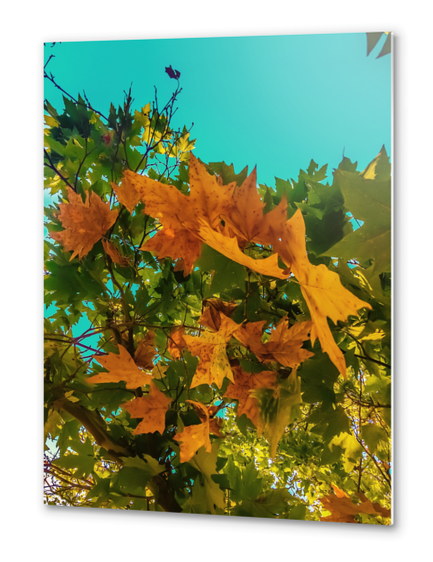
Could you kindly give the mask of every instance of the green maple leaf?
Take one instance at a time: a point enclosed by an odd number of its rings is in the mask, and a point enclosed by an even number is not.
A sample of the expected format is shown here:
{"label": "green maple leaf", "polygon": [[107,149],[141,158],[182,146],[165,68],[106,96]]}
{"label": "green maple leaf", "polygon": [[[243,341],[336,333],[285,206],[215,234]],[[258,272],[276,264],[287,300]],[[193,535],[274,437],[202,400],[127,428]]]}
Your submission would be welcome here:
{"label": "green maple leaf", "polygon": [[225,498],[224,493],[216,482],[212,479],[212,475],[217,475],[217,470],[216,466],[219,444],[216,440],[212,446],[212,451],[208,454],[203,446],[188,462],[201,473],[196,478],[193,487],[191,497],[184,507],[184,511],[192,513],[204,513],[215,514],[220,510],[224,510],[225,506]]}
{"label": "green maple leaf", "polygon": [[383,148],[379,155],[361,174],[336,169],[333,182],[340,188],[344,198],[344,205],[347,211],[352,213],[355,218],[365,222],[361,227],[350,233],[326,251],[321,254],[346,260],[355,259],[362,263],[369,263],[369,259],[373,261],[374,274],[390,271],[391,261],[391,188],[390,177],[387,171],[389,164],[385,149]]}

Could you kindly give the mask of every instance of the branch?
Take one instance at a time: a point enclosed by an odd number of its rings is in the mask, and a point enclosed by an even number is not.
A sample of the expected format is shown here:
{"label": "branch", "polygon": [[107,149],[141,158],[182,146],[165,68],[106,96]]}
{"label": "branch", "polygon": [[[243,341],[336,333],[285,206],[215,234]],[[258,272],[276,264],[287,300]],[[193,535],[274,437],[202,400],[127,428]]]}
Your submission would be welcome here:
{"label": "branch", "polygon": [[[95,113],[101,116],[104,120],[108,122],[108,118],[99,111],[93,108],[85,95],[87,103],[82,103],[67,92],[55,81],[55,78],[52,73],[48,74],[45,70],[45,64],[44,69],[44,78],[49,80],[59,90],[78,105],[80,105],[89,109]],[[50,59],[47,60],[47,65]]]}
{"label": "branch", "polygon": [[46,157],[49,161],[50,165],[44,163],[45,165],[46,166],[56,172],[56,173],[61,179],[63,181],[75,192],[77,193],[77,191],[75,187],[66,179],[54,165],[49,154],[45,148],[44,147],[44,152]]}
{"label": "branch", "polygon": [[[121,457],[136,457],[135,452],[128,447],[120,444],[109,435],[106,429],[105,424],[99,414],[95,411],[90,411],[78,404],[69,401],[64,397],[54,402],[53,407],[65,411],[77,419],[93,437],[97,445],[107,450],[111,458],[121,465],[123,465]],[[170,488],[167,481],[159,474],[151,478],[147,485],[155,497],[158,504],[164,511],[171,512],[181,512],[182,508],[175,499],[173,491]]]}

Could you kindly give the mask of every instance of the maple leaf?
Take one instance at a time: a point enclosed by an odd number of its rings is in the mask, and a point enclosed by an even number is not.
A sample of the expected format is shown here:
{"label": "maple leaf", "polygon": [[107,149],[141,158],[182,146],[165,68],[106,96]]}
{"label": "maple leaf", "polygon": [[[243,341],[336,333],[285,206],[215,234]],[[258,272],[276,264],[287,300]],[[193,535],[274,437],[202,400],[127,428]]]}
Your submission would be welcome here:
{"label": "maple leaf", "polygon": [[135,184],[130,179],[131,176],[125,173],[123,177],[121,186],[118,185],[111,181],[111,186],[116,194],[118,201],[126,207],[128,211],[132,214],[136,206],[140,200],[140,194],[137,190]]}
{"label": "maple leaf", "polygon": [[129,413],[132,418],[144,418],[132,433],[135,435],[146,433],[153,433],[157,431],[162,434],[165,428],[165,415],[172,401],[172,399],[165,396],[156,386],[151,380],[150,383],[149,395],[136,398],[129,402],[121,406]]}
{"label": "maple leaf", "polygon": [[239,238],[249,242],[253,241],[263,244],[271,244],[273,240],[273,233],[271,228],[276,231],[281,231],[287,219],[287,200],[283,197],[279,205],[268,213],[264,214],[263,211],[265,204],[261,199],[257,187],[257,176],[256,167],[252,172],[244,181],[240,187],[235,187],[232,200],[232,206],[229,213],[223,216],[225,222]]}
{"label": "maple leaf", "polygon": [[199,474],[194,482],[191,496],[183,506],[183,511],[188,511],[192,513],[211,513],[209,514],[223,513],[226,506],[226,500],[224,492],[212,478],[217,472],[218,450],[219,446],[218,442],[214,442],[211,451],[208,451],[204,448],[200,448],[196,454],[189,460],[189,464],[198,470]]}
{"label": "maple leaf", "polygon": [[252,323],[248,323],[240,328],[235,334],[235,337],[256,355],[259,360],[265,362],[277,361],[282,365],[288,367],[295,367],[313,355],[313,353],[307,350],[302,348],[303,342],[307,339],[312,327],[312,322],[303,322],[297,323],[290,327],[287,318],[282,318],[276,327],[271,333],[269,340],[263,344],[261,330],[265,322],[263,321]]}
{"label": "maple leaf", "polygon": [[102,244],[106,253],[111,259],[115,263],[121,266],[129,266],[129,261],[126,257],[122,256],[114,245],[110,241],[106,240],[102,240]]}
{"label": "maple leaf", "polygon": [[243,413],[251,420],[259,432],[263,432],[263,425],[260,418],[260,413],[259,404],[257,398],[250,394],[252,390],[263,388],[275,389],[277,381],[277,373],[272,371],[265,371],[253,374],[246,373],[240,366],[233,367],[234,377],[234,382],[230,383],[224,395],[226,397],[238,400],[237,416],[240,417]]}
{"label": "maple leaf", "polygon": [[369,500],[362,493],[357,494],[361,502],[356,505],[347,494],[336,486],[332,485],[335,494],[331,494],[319,499],[325,508],[332,514],[326,517],[321,517],[321,521],[340,522],[357,523],[354,516],[360,514],[366,514],[375,516],[379,515],[385,517],[390,517],[391,513],[389,509],[384,508],[377,503],[373,503]]}
{"label": "maple leaf", "polygon": [[194,264],[200,255],[202,246],[202,242],[193,234],[182,227],[176,230],[166,227],[157,232],[153,237],[146,241],[144,245],[139,248],[143,251],[154,252],[159,260],[168,257],[175,261],[177,260],[175,271],[183,270],[185,276],[189,275],[193,269]]}
{"label": "maple leaf", "polygon": [[255,346],[262,343],[261,340],[262,336],[263,328],[266,323],[266,319],[262,321],[252,322],[248,322],[242,325],[238,328],[234,334],[235,338],[247,348],[250,349],[251,344]]}
{"label": "maple leaf", "polygon": [[238,305],[235,303],[227,303],[217,298],[211,298],[209,299],[204,299],[203,302],[205,309],[198,321],[202,325],[216,332],[220,329],[221,323],[221,313],[225,316],[230,317],[234,310]]}
{"label": "maple leaf", "polygon": [[281,279],[287,279],[289,275],[289,271],[280,269],[278,265],[278,254],[276,253],[264,259],[254,259],[242,252],[240,248],[236,237],[227,236],[210,228],[200,217],[198,221],[200,225],[199,232],[199,236],[206,244],[227,257],[232,260],[251,269],[252,270],[264,275]]}
{"label": "maple leaf", "polygon": [[122,182],[138,193],[141,199],[145,204],[145,213],[159,220],[163,227],[139,249],[154,252],[160,260],[166,257],[181,261],[184,271],[184,275],[188,275],[191,271],[194,263],[200,254],[202,243],[191,231],[191,227],[194,228],[194,218],[191,214],[191,207],[189,197],[180,192],[176,187],[161,183],[146,176],[142,176],[127,169],[124,173]]}
{"label": "maple leaf", "polygon": [[191,384],[191,388],[204,384],[211,385],[214,383],[220,388],[225,377],[233,382],[233,375],[226,352],[226,345],[235,331],[239,328],[239,324],[222,315],[220,329],[217,333],[205,332],[198,336],[184,336],[184,339],[191,354],[199,357],[199,362]]}
{"label": "maple leaf", "polygon": [[83,203],[81,196],[68,187],[68,197],[69,203],[61,203],[59,206],[60,210],[58,216],[65,230],[58,232],[53,232],[49,235],[64,247],[64,251],[72,251],[71,260],[77,255],[80,259],[85,256],[104,235],[115,222],[119,213],[114,210],[110,210],[110,206],[102,201],[101,198],[93,192],[86,192],[86,202]]}
{"label": "maple leaf", "polygon": [[363,307],[371,309],[369,304],[359,299],[342,285],[338,274],[332,272],[324,265],[315,266],[311,264],[307,256],[305,236],[305,224],[301,211],[298,209],[291,219],[286,222],[281,241],[275,240],[275,247],[283,260],[292,270],[300,285],[302,293],[309,308],[313,324],[311,332],[311,340],[313,345],[317,336],[321,344],[322,350],[328,354],[331,360],[342,375],[346,378],[346,367],[343,353],[338,347],[333,337],[327,321],[328,316],[335,324],[339,321],[346,321],[349,315],[357,315],[357,311]]}
{"label": "maple leaf", "polygon": [[160,380],[166,376],[166,372],[170,366],[166,365],[162,365],[159,363],[157,363],[152,370],[151,375],[152,379],[155,379]]}
{"label": "maple leaf", "polygon": [[184,336],[185,329],[182,325],[182,327],[173,329],[170,336],[168,340],[168,350],[170,354],[173,359],[181,359],[181,350],[186,347],[186,342]]}
{"label": "maple leaf", "polygon": [[210,428],[209,425],[209,412],[205,405],[199,402],[187,400],[195,409],[201,421],[201,424],[192,425],[185,427],[182,432],[175,435],[174,439],[180,443],[180,462],[188,462],[203,445],[208,453],[211,451],[212,447],[209,435]]}
{"label": "maple leaf", "polygon": [[151,329],[146,335],[146,336],[139,341],[135,353],[134,358],[135,364],[144,369],[149,370],[153,368],[153,360],[156,354],[156,351],[154,343],[155,335]]}
{"label": "maple leaf", "polygon": [[232,206],[232,196],[234,188],[236,184],[233,182],[227,185],[222,185],[218,182],[216,177],[208,173],[205,165],[200,162],[192,153],[189,162],[190,195],[189,197],[191,205],[190,215],[193,220],[192,228],[197,230],[197,219],[199,218],[205,221],[208,226],[213,229],[220,226],[222,215],[228,214]]}
{"label": "maple leaf", "polygon": [[109,372],[101,373],[92,376],[87,379],[87,383],[115,383],[123,381],[126,382],[126,388],[131,389],[135,389],[147,384],[151,381],[151,376],[139,369],[129,353],[123,346],[119,346],[119,354],[110,353],[105,356],[97,356],[93,357]]}
{"label": "maple leaf", "polygon": [[293,406],[302,403],[301,390],[301,380],[294,368],[288,378],[275,389],[259,388],[252,390],[251,393],[259,402],[260,414],[260,422],[257,428],[259,435],[263,434],[266,439],[270,442],[270,455],[273,460],[275,456],[278,443],[291,419],[291,415]]}

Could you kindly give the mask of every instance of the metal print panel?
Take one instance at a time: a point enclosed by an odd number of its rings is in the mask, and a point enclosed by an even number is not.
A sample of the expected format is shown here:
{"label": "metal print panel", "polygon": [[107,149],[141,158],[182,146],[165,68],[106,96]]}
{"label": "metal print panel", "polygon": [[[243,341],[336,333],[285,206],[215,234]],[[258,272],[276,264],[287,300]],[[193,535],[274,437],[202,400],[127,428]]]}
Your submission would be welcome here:
{"label": "metal print panel", "polygon": [[391,525],[391,38],[390,32],[352,34],[215,38],[45,44],[44,76],[45,274],[44,446],[45,503],[53,505],[382,525]]}

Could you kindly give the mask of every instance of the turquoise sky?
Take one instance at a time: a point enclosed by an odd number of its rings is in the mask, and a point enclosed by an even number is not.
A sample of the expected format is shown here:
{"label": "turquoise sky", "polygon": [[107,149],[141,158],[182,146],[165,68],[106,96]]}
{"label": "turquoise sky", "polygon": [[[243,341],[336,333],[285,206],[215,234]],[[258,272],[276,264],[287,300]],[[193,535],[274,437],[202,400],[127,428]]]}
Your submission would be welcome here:
{"label": "turquoise sky", "polygon": [[[343,155],[358,161],[361,170],[376,156],[383,143],[390,154],[391,130],[391,56],[376,59],[383,40],[367,58],[365,33],[343,34],[278,36],[62,43],[45,49],[45,61],[50,54],[55,54],[48,67],[65,90],[75,96],[84,89],[93,106],[107,115],[110,102],[123,103],[123,92],[132,83],[136,109],[154,98],[154,85],[158,90],[159,101],[165,103],[177,84],[164,71],[168,64],[180,71],[182,91],[174,125],[178,127],[194,125],[190,136],[197,139],[195,154],[205,162],[224,160],[228,164],[233,163],[236,171],[257,165],[259,182],[274,186],[274,177],[296,178],[300,168],[305,169],[312,158],[320,165],[329,164],[328,172],[337,166]],[[60,93],[46,80],[45,96],[58,110],[63,107]]]}

